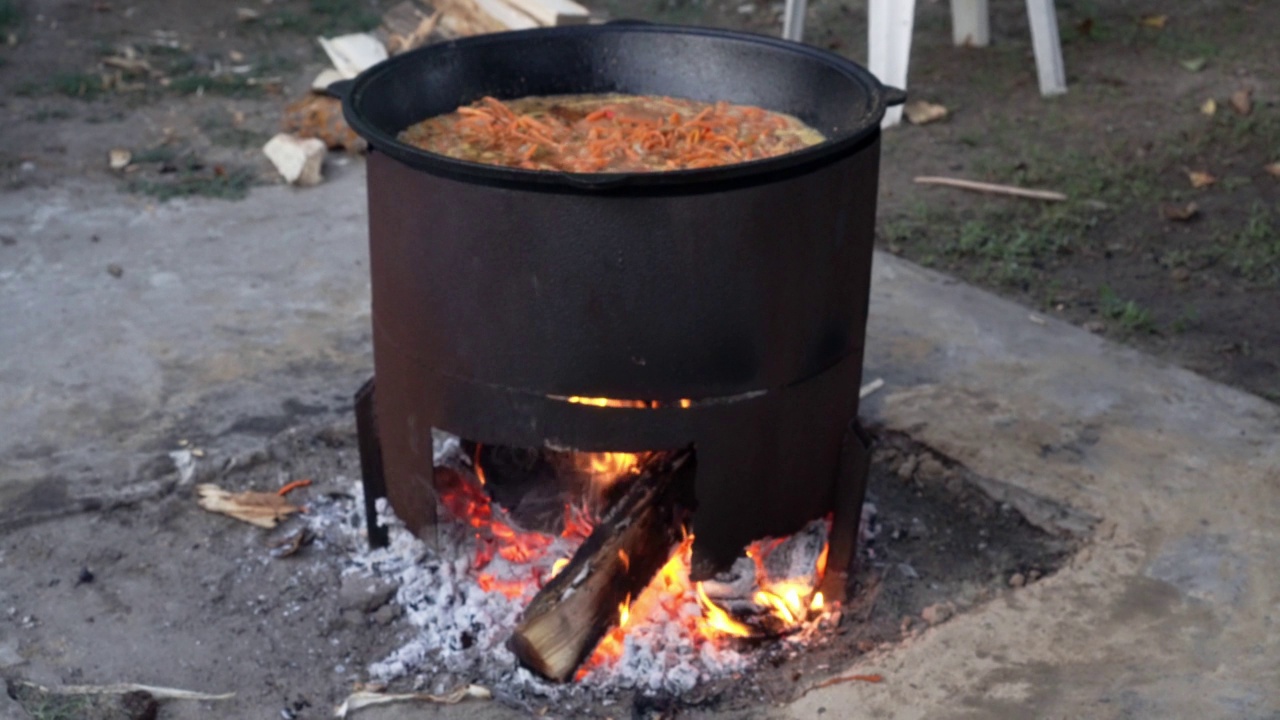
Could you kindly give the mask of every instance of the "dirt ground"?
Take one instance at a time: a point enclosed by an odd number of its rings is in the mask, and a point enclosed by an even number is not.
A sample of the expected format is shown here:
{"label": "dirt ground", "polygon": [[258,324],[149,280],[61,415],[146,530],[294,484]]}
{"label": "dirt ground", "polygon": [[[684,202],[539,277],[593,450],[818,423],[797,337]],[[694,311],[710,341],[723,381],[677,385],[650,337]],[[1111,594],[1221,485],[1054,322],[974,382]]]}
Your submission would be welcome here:
{"label": "dirt ground", "polygon": [[[1280,179],[1265,169],[1280,159],[1280,49],[1274,41],[1280,3],[1217,0],[1057,2],[1070,91],[1049,100],[1038,95],[1022,1],[992,0],[993,45],[982,49],[951,47],[947,3],[921,0],[918,10],[909,93],[949,108],[947,121],[886,132],[878,242],[890,250],[1274,401],[1280,401],[1280,329],[1267,311],[1280,305]],[[370,28],[389,3],[348,0],[255,0],[241,4],[257,16],[242,20],[236,4],[111,0],[0,0],[0,179],[6,190],[85,177],[158,202],[188,194],[226,198],[228,210],[255,185],[277,182],[259,148],[277,129],[283,104],[301,95],[325,62],[314,36]],[[34,667],[62,670],[31,678],[49,683],[100,682],[145,632],[187,633],[204,623],[213,642],[165,673],[188,686],[213,691],[234,687],[288,717],[320,717],[359,674],[357,666],[386,651],[393,640],[369,629],[393,625],[395,614],[365,612],[361,597],[313,603],[320,588],[339,587],[340,562],[317,554],[304,566],[269,560],[259,535],[190,509],[183,498],[160,495],[142,511],[88,513],[8,534],[0,545],[0,568],[24,568],[0,586],[0,661],[37,646]],[[777,32],[780,3],[677,0],[587,2],[615,17],[632,17]],[[860,59],[865,58],[866,3],[812,0],[807,40]],[[1064,191],[1069,201],[1050,205],[916,186],[917,175],[946,175]],[[355,474],[349,438],[308,435],[283,442],[313,443],[335,467]],[[281,465],[295,448],[261,458],[258,469],[292,476],[303,469]],[[101,634],[94,648],[71,644],[69,628],[92,623]],[[136,169],[121,174],[107,167],[110,148],[129,148]],[[86,550],[62,540],[85,529],[107,541]],[[216,717],[216,705],[173,710],[164,717]],[[101,65],[106,56],[145,61],[125,70]],[[1026,558],[1003,558],[992,569],[1003,578]],[[138,657],[134,669],[159,672],[165,659]],[[904,599],[903,613],[940,599],[931,595]],[[291,637],[304,633],[307,657],[290,656]],[[1195,202],[1194,218],[1169,220],[1165,204],[1184,211]],[[1210,173],[1216,182],[1193,188],[1189,171]],[[1248,113],[1233,109],[1231,97],[1250,92]],[[896,637],[889,613],[876,640]],[[127,542],[147,543],[147,553],[120,547]],[[112,576],[149,580],[116,585]],[[246,658],[244,645],[262,644]],[[175,553],[184,561],[166,570]]]}
{"label": "dirt ground", "polygon": [[[171,686],[214,694],[234,691],[232,700],[166,703],[161,718],[248,717],[325,718],[357,684],[369,680],[367,668],[416,635],[387,581],[347,574],[363,551],[363,516],[354,485],[359,466],[354,429],[346,421],[291,429],[271,439],[263,448],[176,488],[166,487],[138,503],[33,524],[0,537],[0,712],[6,684],[35,720],[140,720],[148,716],[87,695],[62,697],[36,691],[24,682],[57,687],[166,678]],[[873,507],[853,594],[841,621],[803,653],[781,644],[763,644],[760,665],[749,673],[707,682],[679,700],[662,694],[571,690],[553,697],[495,685],[501,708],[477,704],[473,718],[508,709],[549,717],[667,717],[714,717],[726,713],[754,717],[797,696],[860,654],[907,639],[930,626],[1055,573],[1091,530],[1091,518],[1061,506],[992,499],[980,477],[898,434],[880,435],[866,498]],[[289,496],[324,520],[293,517],[272,531],[258,528],[195,508],[189,485],[206,479],[231,488],[271,488],[304,476],[314,482]],[[391,685],[391,691],[447,693],[462,683],[479,681],[427,666]],[[181,654],[158,651],[154,638],[158,632]],[[303,528],[310,528],[302,545],[287,543]],[[90,545],[65,539],[91,535]]]}

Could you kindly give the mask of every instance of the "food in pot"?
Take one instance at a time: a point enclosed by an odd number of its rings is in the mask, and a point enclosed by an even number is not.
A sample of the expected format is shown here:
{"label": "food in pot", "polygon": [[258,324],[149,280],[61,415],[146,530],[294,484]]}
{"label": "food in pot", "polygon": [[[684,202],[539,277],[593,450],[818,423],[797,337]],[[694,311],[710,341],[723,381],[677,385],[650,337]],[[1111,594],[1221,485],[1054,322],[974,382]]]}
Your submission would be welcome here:
{"label": "food in pot", "polygon": [[453,112],[424,120],[404,130],[398,139],[422,149],[461,160],[535,170],[594,173],[649,172],[705,168],[777,156],[823,142],[822,134],[790,115],[751,106],[704,102],[660,96],[606,94],[530,97],[504,102],[489,96]]}

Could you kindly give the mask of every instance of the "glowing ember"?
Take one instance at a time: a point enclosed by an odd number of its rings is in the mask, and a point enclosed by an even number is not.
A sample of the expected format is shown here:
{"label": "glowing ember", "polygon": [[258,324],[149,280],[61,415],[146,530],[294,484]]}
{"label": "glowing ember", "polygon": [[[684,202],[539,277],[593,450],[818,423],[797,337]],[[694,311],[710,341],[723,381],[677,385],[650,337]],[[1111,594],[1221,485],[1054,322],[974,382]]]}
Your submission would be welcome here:
{"label": "glowing ember", "polygon": [[669,401],[606,398],[574,396],[560,396],[550,395],[549,398],[574,404],[590,405],[595,407],[608,408],[653,409],[676,406],[683,408],[690,408],[694,402],[690,399],[683,398],[673,403]]}

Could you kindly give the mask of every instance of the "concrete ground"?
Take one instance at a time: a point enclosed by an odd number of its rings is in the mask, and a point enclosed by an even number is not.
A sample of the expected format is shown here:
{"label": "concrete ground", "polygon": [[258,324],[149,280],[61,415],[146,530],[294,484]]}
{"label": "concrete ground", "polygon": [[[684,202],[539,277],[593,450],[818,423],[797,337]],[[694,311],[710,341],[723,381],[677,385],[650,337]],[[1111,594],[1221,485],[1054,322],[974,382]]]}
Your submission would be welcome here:
{"label": "concrete ground", "polygon": [[[788,707],[760,709],[761,715],[795,718],[1137,717],[1280,718],[1280,408],[1168,365],[885,254],[876,258],[866,377],[887,381],[865,404],[870,419],[915,438],[990,478],[1016,503],[1046,498],[1100,518],[1090,541],[1063,571],[936,626],[891,650],[866,656],[844,672],[883,674],[882,684],[851,682],[812,691]],[[191,201],[152,206],[105,186],[85,183],[7,193],[0,200],[0,502],[0,532],[14,536],[42,523],[120,502],[149,502],[171,490],[175,471],[168,455],[183,440],[225,458],[305,419],[345,417],[351,393],[370,368],[362,163],[355,160],[315,189],[264,188],[243,202]],[[362,713],[363,718],[516,716],[494,703],[446,708],[393,708]],[[17,617],[0,615],[0,669],[20,676],[35,647],[4,641],[17,635]],[[117,676],[87,680],[179,684],[161,668],[139,678],[124,660]],[[171,651],[172,637],[135,638],[138,653]],[[247,709],[244,717],[277,717],[275,706]],[[88,534],[66,542],[92,543]]]}

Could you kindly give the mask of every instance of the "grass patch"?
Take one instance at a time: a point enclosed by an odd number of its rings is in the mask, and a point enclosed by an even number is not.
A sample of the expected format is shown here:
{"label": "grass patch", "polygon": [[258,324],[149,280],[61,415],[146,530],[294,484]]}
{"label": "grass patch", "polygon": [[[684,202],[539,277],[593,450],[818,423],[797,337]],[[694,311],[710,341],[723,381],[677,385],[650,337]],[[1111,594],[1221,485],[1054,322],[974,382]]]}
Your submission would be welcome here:
{"label": "grass patch", "polygon": [[0,0],[0,33],[8,33],[16,30],[22,19],[22,13],[15,0]]}
{"label": "grass patch", "polygon": [[230,97],[253,97],[263,94],[263,85],[252,82],[252,78],[238,75],[213,76],[201,74],[192,74],[171,78],[168,89],[173,92],[184,95],[201,94],[212,94]]}
{"label": "grass patch", "polygon": [[368,3],[357,0],[309,0],[305,11],[282,10],[266,18],[264,24],[267,28],[304,35],[332,35],[357,32],[366,32],[378,27],[381,21],[381,13]]}
{"label": "grass patch", "polygon": [[1149,310],[1140,306],[1132,300],[1123,300],[1108,286],[1104,285],[1100,290],[1100,305],[1099,310],[1104,317],[1115,322],[1129,332],[1155,332],[1155,324]]}
{"label": "grass patch", "polygon": [[135,164],[159,164],[157,171],[143,176],[134,176],[126,183],[124,190],[131,193],[153,197],[161,201],[196,196],[230,200],[239,200],[247,196],[249,190],[256,182],[256,174],[249,168],[224,168],[218,165],[210,167],[193,154],[180,155],[173,148],[162,146],[137,153],[133,159]]}
{"label": "grass patch", "polygon": [[1267,284],[1280,282],[1280,221],[1275,210],[1260,202],[1253,205],[1245,222],[1228,240],[1228,262],[1231,268],[1250,281]]}
{"label": "grass patch", "polygon": [[79,72],[62,72],[53,76],[49,82],[49,88],[52,92],[77,99],[91,100],[100,96],[104,91],[102,78],[95,74]]}

